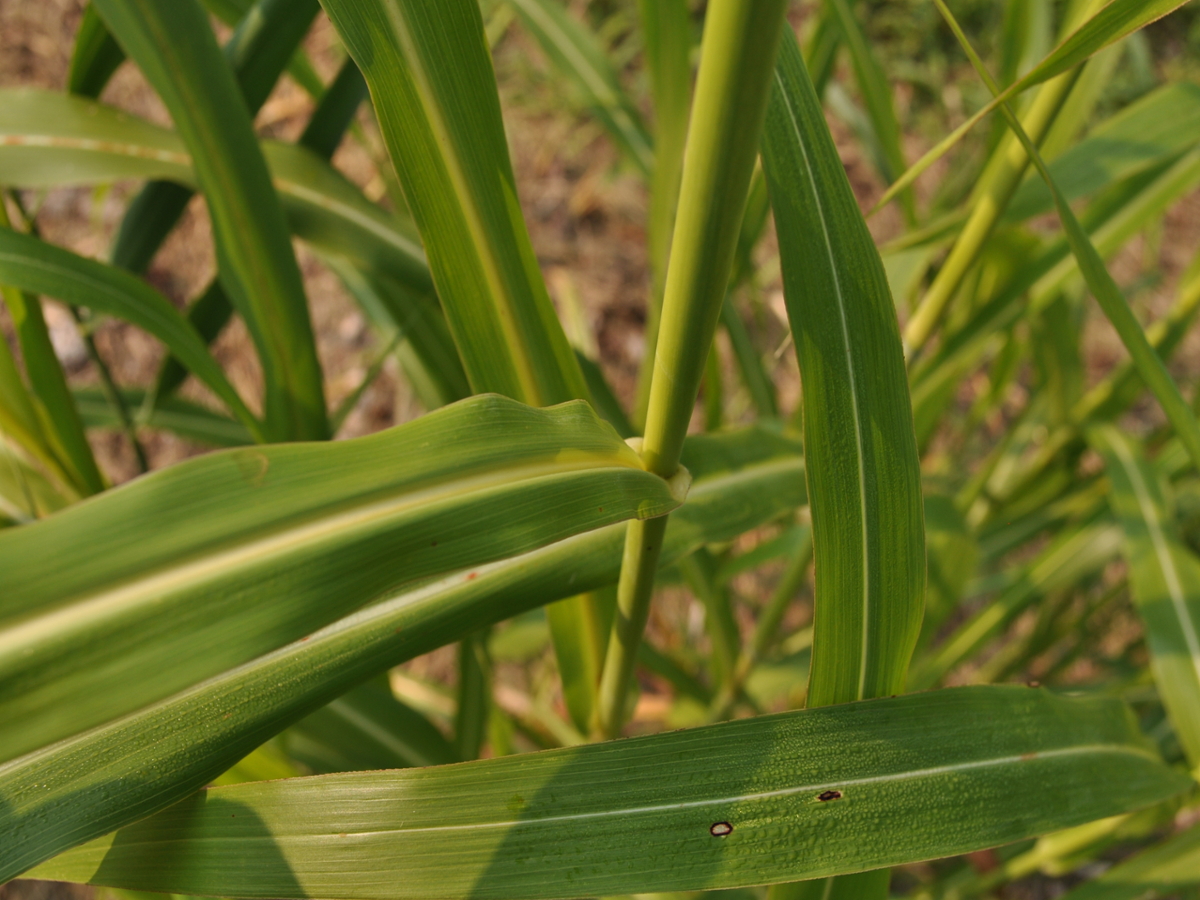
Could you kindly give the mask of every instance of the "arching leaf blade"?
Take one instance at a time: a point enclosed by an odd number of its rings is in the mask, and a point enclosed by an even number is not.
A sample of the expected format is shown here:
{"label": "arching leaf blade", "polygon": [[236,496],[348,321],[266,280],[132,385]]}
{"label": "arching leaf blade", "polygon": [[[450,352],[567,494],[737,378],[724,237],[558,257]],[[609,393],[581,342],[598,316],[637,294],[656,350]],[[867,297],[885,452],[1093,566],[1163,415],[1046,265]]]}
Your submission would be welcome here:
{"label": "arching leaf blade", "polygon": [[1167,768],[1143,740],[1129,711],[1114,700],[1061,698],[1043,691],[1001,686],[956,689],[747,719],[688,731],[429,769],[292,779],[209,790],[149,819],[64,856],[32,873],[139,888],[232,896],[391,898],[553,898],[650,890],[697,890],[847,873],[986,847],[1151,803],[1185,788],[1191,780]]}
{"label": "arching leaf blade", "polygon": [[925,573],[923,516],[919,464],[897,321],[882,263],[856,204],[793,35],[784,36],[763,144],[763,157],[780,243],[785,292],[802,374],[807,472],[813,519],[817,614],[809,705],[820,705],[895,693],[901,690],[921,621]]}
{"label": "arching leaf blade", "polygon": [[325,0],[325,9],[366,78],[388,150],[425,245],[438,294],[473,390],[498,392],[539,406],[587,396],[587,387],[547,294],[519,207],[482,20],[475,0],[452,0],[432,6],[412,0]]}
{"label": "arching leaf blade", "polygon": [[185,143],[192,149],[198,179],[212,219],[219,265],[225,285],[255,341],[265,377],[266,431],[277,440],[328,437],[321,375],[302,282],[288,236],[286,224],[237,84],[217,45],[206,15],[196,0],[180,0],[166,5],[147,0],[95,0],[95,4],[111,31],[162,98]]}
{"label": "arching leaf blade", "polygon": [[[617,582],[626,525],[616,524],[507,560],[466,569],[371,605],[303,639],[124,718],[0,767],[0,823],[18,839],[0,846],[0,878],[7,878],[69,847],[101,835],[164,808],[202,787],[271,736],[385,669],[548,602]],[[706,543],[728,541],[803,504],[803,460],[795,444],[756,427],[716,437],[689,439],[684,459],[696,477],[686,503],[670,521],[663,559],[669,564]],[[51,783],[59,786],[49,795],[37,786]]]}
{"label": "arching leaf blade", "polygon": [[[642,470],[635,454],[581,402],[542,413],[503,398],[485,397],[460,404],[380,434],[334,445],[292,444],[211,454],[153,474],[91,503],[2,536],[0,550],[7,576],[0,608],[0,707],[7,725],[0,739],[0,759],[9,759],[127,713],[300,637],[369,602],[450,570],[503,558],[584,531],[641,515],[657,515],[676,506],[665,483]],[[65,553],[74,554],[72,567],[60,565]]]}

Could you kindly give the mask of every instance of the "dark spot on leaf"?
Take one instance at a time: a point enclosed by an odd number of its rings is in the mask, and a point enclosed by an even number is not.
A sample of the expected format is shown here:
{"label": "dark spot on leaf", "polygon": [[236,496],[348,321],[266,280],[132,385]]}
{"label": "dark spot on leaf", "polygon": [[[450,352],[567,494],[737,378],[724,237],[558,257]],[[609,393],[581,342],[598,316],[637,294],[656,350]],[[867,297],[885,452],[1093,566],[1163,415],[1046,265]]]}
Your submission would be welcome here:
{"label": "dark spot on leaf", "polygon": [[826,802],[842,798],[842,793],[837,790],[827,790],[818,795],[817,800],[822,802]]}
{"label": "dark spot on leaf", "polygon": [[722,821],[714,823],[710,826],[710,834],[715,837],[723,837],[729,835],[733,830],[733,826],[728,822]]}
{"label": "dark spot on leaf", "polygon": [[438,544],[439,543],[435,540],[434,539],[431,543],[431,547],[436,547]]}

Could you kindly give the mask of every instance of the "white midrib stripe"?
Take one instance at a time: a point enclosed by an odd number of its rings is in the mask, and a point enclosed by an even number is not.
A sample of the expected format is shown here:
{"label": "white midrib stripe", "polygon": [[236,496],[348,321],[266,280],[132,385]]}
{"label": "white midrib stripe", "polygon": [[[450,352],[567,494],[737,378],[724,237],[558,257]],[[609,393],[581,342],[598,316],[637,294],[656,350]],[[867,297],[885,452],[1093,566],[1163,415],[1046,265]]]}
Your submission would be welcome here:
{"label": "white midrib stripe", "polygon": [[842,780],[832,779],[816,783],[722,797],[544,817],[455,825],[403,827],[349,833],[347,837],[361,837],[392,834],[432,833],[520,827],[551,823],[620,817],[714,807],[806,794],[816,795],[828,789],[845,789],[868,785],[898,783],[1001,766],[1014,765],[1053,758],[1105,754],[1119,754],[1137,756],[1157,762],[1155,755],[1145,750],[1125,745],[1103,744],[1067,747],[887,774]]}
{"label": "white midrib stripe", "polygon": [[23,147],[38,147],[70,150],[75,149],[102,153],[131,158],[154,160],[174,166],[181,166],[191,169],[191,157],[185,153],[152,147],[146,144],[136,144],[125,141],[46,135],[24,134],[0,134],[0,146]]}
{"label": "white midrib stripe", "polygon": [[862,626],[859,679],[856,695],[857,699],[864,699],[866,684],[870,630],[869,623],[870,601],[870,550],[868,534],[868,518],[866,480],[863,439],[860,422],[858,392],[853,363],[853,349],[851,344],[842,290],[819,191],[817,187],[801,130],[780,74],[776,70],[775,77],[789,115],[805,165],[806,174],[812,188],[834,284],[840,323],[845,346],[855,432],[860,493],[860,508],[862,528],[863,563]]}
{"label": "white midrib stripe", "polygon": [[401,44],[402,55],[417,86],[416,92],[441,153],[440,157],[452,184],[480,266],[496,303],[494,307],[509,348],[518,348],[517,352],[507,353],[525,396],[520,400],[540,406],[541,395],[540,386],[526,356],[526,343],[518,329],[513,309],[514,304],[493,254],[480,213],[476,208],[455,146],[441,112],[435,102],[430,80],[424,70],[424,61],[412,39],[404,14],[399,10],[396,0],[388,0],[382,4]]}
{"label": "white midrib stripe", "polygon": [[1154,504],[1150,501],[1148,488],[1133,457],[1121,436],[1112,432],[1108,437],[1109,442],[1131,481],[1138,504],[1151,536],[1151,540],[1177,617],[1188,648],[1194,673],[1200,684],[1200,643],[1187,607],[1183,588]]}
{"label": "white midrib stripe", "polygon": [[233,570],[257,560],[278,556],[339,533],[345,533],[414,508],[469,493],[476,493],[514,483],[583,470],[620,469],[631,468],[612,461],[606,466],[596,459],[549,464],[525,465],[401,494],[295,527],[279,531],[259,539],[204,556],[200,559],[148,575],[106,591],[79,599],[41,615],[0,630],[0,659],[18,657],[25,648],[32,647],[51,636],[60,637],[65,633],[81,633],[125,607],[158,602],[169,592]]}

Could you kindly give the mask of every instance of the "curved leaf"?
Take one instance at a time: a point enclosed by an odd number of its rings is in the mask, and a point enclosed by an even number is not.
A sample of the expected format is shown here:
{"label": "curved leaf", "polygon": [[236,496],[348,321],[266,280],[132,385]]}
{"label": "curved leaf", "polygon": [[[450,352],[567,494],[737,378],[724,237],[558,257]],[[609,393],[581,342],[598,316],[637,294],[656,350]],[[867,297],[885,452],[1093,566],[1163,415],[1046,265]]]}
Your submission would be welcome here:
{"label": "curved leaf", "polygon": [[[0,829],[10,839],[0,844],[0,881],[71,846],[106,833],[170,805],[209,782],[271,736],[383,670],[487,626],[555,600],[614,583],[618,577],[626,525],[620,524],[577,536],[518,557],[461,571],[366,607],[316,633],[129,716],[0,766]],[[744,432],[705,440],[692,457],[697,477],[686,503],[671,520],[663,553],[665,562],[677,560],[705,543],[727,541],[803,504],[803,463],[795,444],[752,428]],[[445,415],[484,401],[472,400],[437,415]],[[283,451],[288,448],[262,448],[248,454]],[[245,456],[217,455],[232,462]],[[375,477],[357,476],[373,486]],[[286,602],[275,608],[287,615]]]}
{"label": "curved leaf", "polygon": [[144,329],[161,340],[206,384],[221,398],[244,425],[254,433],[259,433],[259,424],[227,379],[202,339],[167,299],[141,280],[126,272],[80,256],[30,236],[0,228],[0,282],[114,316]]}
{"label": "curved leaf", "polygon": [[545,288],[520,211],[483,24],[475,0],[445,0],[436,4],[407,0],[326,0],[325,9],[368,82],[384,139],[423,239],[440,299],[473,390],[498,392],[538,406],[587,396],[587,388]]}
{"label": "curved leaf", "polygon": [[252,129],[252,122],[232,74],[220,52],[206,15],[197,0],[175,0],[167,5],[150,0],[92,0],[112,32],[161,97],[186,144],[192,149],[197,175],[211,218],[223,283],[253,337],[264,372],[266,432],[278,440],[328,437],[321,375],[302,282],[279,203]]}
{"label": "curved leaf", "polygon": [[919,464],[897,321],[883,266],[854,198],[794,37],[784,36],[763,144],[763,157],[779,239],[786,300],[801,368],[808,485],[812,512],[816,583],[815,637],[808,705],[823,705],[900,692],[921,622],[925,574],[923,513]]}
{"label": "curved leaf", "polygon": [[7,575],[0,615],[0,714],[7,724],[0,738],[0,759],[8,759],[116,717],[279,646],[417,580],[518,553],[574,533],[640,515],[660,515],[675,505],[665,483],[642,470],[634,453],[584,405],[574,404],[543,413],[491,396],[463,403],[378,435],[336,444],[275,446],[213,454],[152,474],[105,497],[0,537],[0,561]]}
{"label": "curved leaf", "polygon": [[1160,762],[1121,703],[1103,699],[1067,699],[1021,687],[962,688],[760,717],[687,731],[430,769],[303,778],[210,789],[160,814],[56,859],[30,874],[141,889],[239,897],[456,898],[550,898],[720,888],[853,872],[983,848],[1153,803],[1193,783]]}

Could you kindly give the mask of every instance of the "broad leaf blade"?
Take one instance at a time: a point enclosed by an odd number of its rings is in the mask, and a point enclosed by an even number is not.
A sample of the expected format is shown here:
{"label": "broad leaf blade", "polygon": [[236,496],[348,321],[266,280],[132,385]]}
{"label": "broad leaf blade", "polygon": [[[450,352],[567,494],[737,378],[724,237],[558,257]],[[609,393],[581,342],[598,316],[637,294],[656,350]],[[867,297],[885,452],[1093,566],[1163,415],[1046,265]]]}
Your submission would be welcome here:
{"label": "broad leaf blade", "polygon": [[1113,700],[1063,698],[1019,686],[958,689],[747,719],[707,728],[431,769],[293,779],[214,789],[41,867],[31,874],[153,890],[254,897],[445,898],[550,898],[729,887],[853,872],[987,847],[1152,803],[1185,788],[1191,781],[1163,765],[1138,732],[1131,713]]}
{"label": "broad leaf blade", "polygon": [[538,406],[586,396],[587,388],[542,281],[520,211],[500,113],[499,102],[479,11],[474,0],[450,0],[434,5],[408,0],[326,0],[325,8],[368,82],[385,141],[425,245],[436,286],[473,390],[498,392]]}
{"label": "broad leaf blade", "polygon": [[763,144],[764,160],[780,244],[785,293],[802,373],[806,459],[813,520],[817,611],[809,705],[820,705],[895,693],[901,689],[920,625],[924,587],[924,529],[919,466],[897,321],[883,267],[849,185],[794,38],[784,36]]}
{"label": "broad leaf blade", "polygon": [[128,712],[255,657],[418,580],[519,553],[578,532],[641,515],[660,515],[676,505],[665,483],[641,469],[636,455],[581,402],[542,413],[500,397],[468,401],[384,433],[328,446],[297,444],[215,453],[153,474],[93,502],[2,536],[0,543],[6,586],[0,605],[0,714],[8,724],[0,737],[0,759],[9,759]]}
{"label": "broad leaf blade", "polygon": [[[124,718],[0,767],[0,828],[15,838],[0,846],[0,881],[61,851],[158,811],[205,785],[271,736],[381,671],[495,623],[565,596],[615,583],[620,569],[625,525],[619,524],[569,539],[512,559],[464,570],[371,605],[303,639]],[[795,509],[804,502],[802,458],[794,444],[757,428],[729,435],[689,441],[686,461],[697,475],[686,504],[670,520],[663,557],[668,564],[709,542],[724,542]]]}

